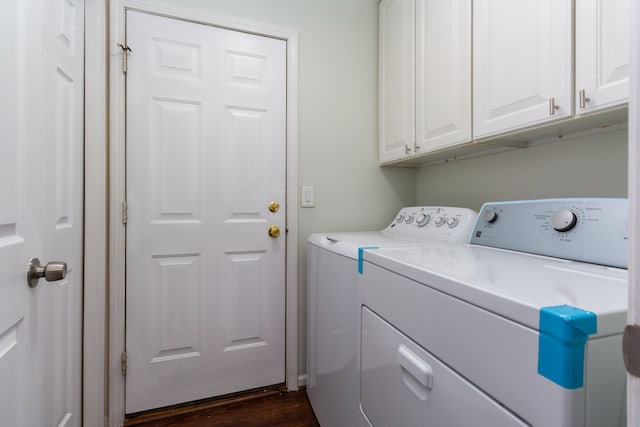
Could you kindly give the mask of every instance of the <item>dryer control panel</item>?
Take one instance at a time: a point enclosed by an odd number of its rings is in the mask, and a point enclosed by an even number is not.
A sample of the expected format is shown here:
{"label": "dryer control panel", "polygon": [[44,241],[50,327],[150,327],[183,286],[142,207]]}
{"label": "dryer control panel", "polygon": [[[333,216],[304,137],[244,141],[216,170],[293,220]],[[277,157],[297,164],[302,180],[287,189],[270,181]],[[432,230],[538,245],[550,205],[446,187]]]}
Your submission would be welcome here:
{"label": "dryer control panel", "polygon": [[485,203],[480,212],[471,236],[470,243],[480,245],[598,264],[622,268],[627,268],[628,262],[628,204],[627,199],[616,199],[599,198],[595,199],[551,199]]}
{"label": "dryer control panel", "polygon": [[454,207],[420,206],[422,207],[406,207],[401,209],[389,226],[386,227],[383,231],[410,237],[414,236],[421,239],[427,238],[443,242],[468,242],[470,234],[476,220],[477,213],[471,209]]}

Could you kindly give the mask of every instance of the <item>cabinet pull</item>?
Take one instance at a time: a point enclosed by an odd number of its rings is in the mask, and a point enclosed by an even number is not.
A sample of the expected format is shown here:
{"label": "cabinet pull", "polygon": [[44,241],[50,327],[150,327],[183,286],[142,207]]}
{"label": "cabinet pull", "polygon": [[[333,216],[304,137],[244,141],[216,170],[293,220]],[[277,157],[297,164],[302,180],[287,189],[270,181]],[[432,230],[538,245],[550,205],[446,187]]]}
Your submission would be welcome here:
{"label": "cabinet pull", "polygon": [[586,96],[586,92],[584,89],[579,91],[579,107],[582,108],[586,108],[586,103],[592,100],[590,98]]}
{"label": "cabinet pull", "polygon": [[411,153],[411,150],[407,144],[405,144],[405,154],[408,155]]}
{"label": "cabinet pull", "polygon": [[555,115],[556,110],[560,108],[559,106],[555,105],[555,97],[554,99],[553,97],[549,99],[549,115]]}
{"label": "cabinet pull", "polygon": [[414,152],[417,154],[419,151],[421,147],[417,145],[414,144]]}

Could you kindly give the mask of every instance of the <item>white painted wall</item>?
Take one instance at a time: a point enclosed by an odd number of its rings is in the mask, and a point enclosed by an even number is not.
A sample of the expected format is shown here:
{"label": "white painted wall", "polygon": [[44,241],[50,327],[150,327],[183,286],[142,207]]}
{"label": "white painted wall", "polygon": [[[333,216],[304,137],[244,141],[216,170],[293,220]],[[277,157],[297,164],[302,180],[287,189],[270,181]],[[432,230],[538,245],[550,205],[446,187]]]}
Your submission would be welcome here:
{"label": "white painted wall", "polygon": [[420,168],[417,178],[417,204],[436,204],[466,207],[478,210],[484,201],[493,201],[561,197],[627,197],[627,129],[572,139],[560,140],[551,143],[475,158]]}
{"label": "white painted wall", "polygon": [[316,191],[316,208],[299,209],[299,347],[298,360],[300,373],[306,372],[306,238],[313,232],[382,229],[401,206],[414,204],[416,191],[415,169],[378,168],[377,127],[377,78],[378,2],[374,0],[218,0],[162,0],[166,4],[201,9],[220,15],[233,17],[299,30],[299,124],[298,155],[299,185],[314,186]]}

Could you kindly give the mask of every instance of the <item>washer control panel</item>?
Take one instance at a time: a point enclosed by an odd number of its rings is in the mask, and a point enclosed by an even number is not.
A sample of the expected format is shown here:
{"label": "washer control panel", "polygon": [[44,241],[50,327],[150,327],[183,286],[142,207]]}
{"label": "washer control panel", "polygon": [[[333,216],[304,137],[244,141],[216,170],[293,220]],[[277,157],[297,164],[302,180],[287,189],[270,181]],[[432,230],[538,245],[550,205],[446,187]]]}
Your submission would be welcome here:
{"label": "washer control panel", "polygon": [[627,199],[547,199],[539,200],[485,203],[480,212],[472,234],[470,243],[474,244],[561,258],[623,268],[627,268],[628,244]]}
{"label": "washer control panel", "polygon": [[469,241],[470,234],[476,220],[477,212],[467,208],[447,207],[420,206],[422,207],[406,207],[400,210],[393,221],[384,231],[392,232],[406,236],[414,236],[421,239],[426,238],[444,242],[455,242],[460,243]]}

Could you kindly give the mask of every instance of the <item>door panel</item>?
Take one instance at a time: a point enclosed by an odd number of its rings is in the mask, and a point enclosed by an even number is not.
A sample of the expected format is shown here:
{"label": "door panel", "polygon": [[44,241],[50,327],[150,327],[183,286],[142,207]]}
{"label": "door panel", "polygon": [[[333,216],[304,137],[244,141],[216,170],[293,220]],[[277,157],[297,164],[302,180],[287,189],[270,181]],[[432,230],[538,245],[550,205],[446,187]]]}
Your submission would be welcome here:
{"label": "door panel", "polygon": [[50,331],[47,335],[44,353],[45,377],[50,382],[47,400],[50,404],[48,418],[59,426],[80,425],[81,399],[81,361],[82,256],[83,150],[84,30],[84,2],[73,0],[44,1],[44,93],[47,104],[43,122],[47,131],[42,135],[46,146],[45,157],[54,161],[45,161],[43,186],[48,189],[43,196],[43,201],[50,209],[43,209],[44,237],[47,243],[43,251],[43,261],[61,260],[68,263],[68,273],[65,279],[51,284],[43,282],[39,291],[44,294],[39,311],[46,314],[46,324]]}
{"label": "door panel", "polygon": [[415,141],[415,0],[382,0],[379,9],[380,13],[379,24],[380,32],[379,41],[380,45],[379,74],[380,83],[379,88],[379,132],[380,144],[379,159],[381,163],[387,162],[403,158],[413,153]]}
{"label": "door panel", "polygon": [[[534,125],[573,115],[572,24],[572,2],[567,0],[530,0],[514,2],[509,0],[474,0],[473,8],[473,133],[476,138]],[[551,97],[558,108],[550,113]]]}
{"label": "door panel", "polygon": [[[576,102],[578,113],[586,113],[613,106],[623,104],[628,101],[629,91],[630,59],[630,43],[631,39],[629,14],[631,9],[631,0],[585,0],[576,2]],[[581,104],[580,91],[584,91],[584,96],[590,99]]]}
{"label": "door panel", "polygon": [[[127,78],[127,197],[129,215],[127,226],[127,348],[126,409],[128,413],[284,382],[285,138],[285,108],[286,46],[284,41],[134,12],[127,12],[127,42],[131,49]],[[266,231],[272,224],[281,227],[282,237],[270,238]],[[267,208],[270,201],[277,201],[284,208],[272,214]]]}
{"label": "door panel", "polygon": [[[28,370],[36,345],[28,339],[31,332],[32,317],[30,312],[31,294],[23,274],[27,261],[41,249],[41,242],[38,237],[39,227],[36,211],[37,204],[34,198],[19,197],[22,190],[35,187],[35,197],[39,196],[39,162],[36,157],[33,174],[27,173],[25,159],[36,152],[37,148],[27,133],[28,128],[25,117],[27,86],[21,76],[24,66],[33,52],[21,48],[29,29],[27,20],[23,18],[29,11],[26,2],[15,0],[5,2],[0,19],[0,34],[3,41],[0,45],[0,53],[3,58],[16,58],[4,64],[0,69],[0,129],[1,140],[0,151],[0,269],[0,365],[0,413],[4,422],[10,425],[23,425],[38,422],[36,415],[27,411],[27,397],[35,388],[33,371]],[[34,404],[41,405],[37,394]]]}
{"label": "door panel", "polygon": [[[0,17],[1,53],[4,58],[14,58],[0,68],[0,117],[2,137],[0,156],[0,320],[0,416],[3,425],[37,426],[42,425],[81,426],[81,389],[82,267],[83,99],[84,1],[59,0],[55,1],[10,1],[3,5],[3,13]],[[58,260],[68,263],[68,274],[64,280],[49,283],[41,278],[36,288],[27,287],[26,265],[33,256],[44,262]]]}
{"label": "door panel", "polygon": [[418,147],[417,152],[423,153],[471,141],[471,0],[423,0],[416,3],[416,138]]}

